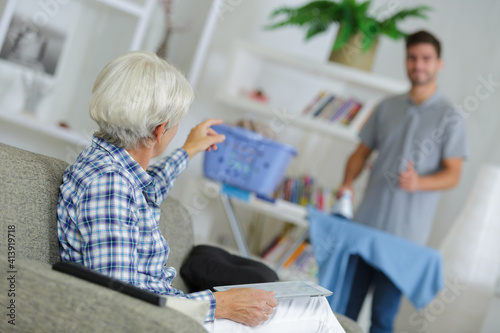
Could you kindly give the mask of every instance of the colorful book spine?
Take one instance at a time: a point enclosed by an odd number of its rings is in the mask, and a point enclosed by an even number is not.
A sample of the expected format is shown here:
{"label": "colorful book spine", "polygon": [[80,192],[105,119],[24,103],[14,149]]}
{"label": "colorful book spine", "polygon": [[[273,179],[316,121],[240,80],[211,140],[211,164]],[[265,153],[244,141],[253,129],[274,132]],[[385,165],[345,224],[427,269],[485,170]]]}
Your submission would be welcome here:
{"label": "colorful book spine", "polygon": [[319,106],[311,111],[313,117],[317,117],[329,103],[331,103],[335,98],[335,96],[331,94],[327,94],[318,104],[319,104]]}
{"label": "colorful book spine", "polygon": [[326,91],[320,91],[310,102],[303,110],[302,113],[302,115],[307,115],[314,107],[327,93]]}
{"label": "colorful book spine", "polygon": [[359,102],[355,102],[352,106],[348,113],[346,115],[342,120],[341,123],[346,126],[350,124],[357,114],[362,107],[362,104]]}
{"label": "colorful book spine", "polygon": [[303,252],[307,246],[307,242],[302,242],[297,248],[290,256],[285,262],[283,265],[284,268],[289,268]]}
{"label": "colorful book spine", "polygon": [[348,111],[350,107],[354,102],[355,101],[351,98],[349,98],[337,111],[330,119],[330,122],[336,122],[342,118],[344,114]]}

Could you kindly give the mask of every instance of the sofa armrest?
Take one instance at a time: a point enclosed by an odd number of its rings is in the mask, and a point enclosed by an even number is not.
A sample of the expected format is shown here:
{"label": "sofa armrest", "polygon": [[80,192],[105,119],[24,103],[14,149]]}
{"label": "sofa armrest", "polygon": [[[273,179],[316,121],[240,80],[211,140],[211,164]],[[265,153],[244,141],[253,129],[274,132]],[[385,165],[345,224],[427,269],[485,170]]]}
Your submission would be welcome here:
{"label": "sofa armrest", "polygon": [[[9,324],[7,320],[2,320],[0,324],[0,331],[9,331],[16,330],[20,332],[72,332],[76,330],[86,332],[187,332],[206,332],[201,325],[189,317],[169,307],[159,307],[95,284],[52,270],[50,265],[31,260],[16,260],[15,287],[15,297],[8,297],[7,293],[0,293],[1,304],[8,304],[11,299],[15,299],[15,326]],[[8,272],[7,261],[3,259],[0,269],[4,272]],[[2,285],[9,280],[3,279]]]}

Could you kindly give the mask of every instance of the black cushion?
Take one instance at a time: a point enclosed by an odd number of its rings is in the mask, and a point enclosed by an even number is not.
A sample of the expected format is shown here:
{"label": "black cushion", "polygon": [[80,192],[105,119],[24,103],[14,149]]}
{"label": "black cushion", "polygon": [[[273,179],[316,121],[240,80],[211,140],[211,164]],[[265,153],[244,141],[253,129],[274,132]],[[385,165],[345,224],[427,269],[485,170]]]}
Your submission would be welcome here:
{"label": "black cushion", "polygon": [[181,268],[181,275],[184,280],[192,292],[209,289],[213,290],[213,286],[269,282],[278,281],[278,277],[274,270],[273,270],[263,263],[231,254],[224,250],[216,247],[205,245],[198,245],[193,248],[188,257]]}

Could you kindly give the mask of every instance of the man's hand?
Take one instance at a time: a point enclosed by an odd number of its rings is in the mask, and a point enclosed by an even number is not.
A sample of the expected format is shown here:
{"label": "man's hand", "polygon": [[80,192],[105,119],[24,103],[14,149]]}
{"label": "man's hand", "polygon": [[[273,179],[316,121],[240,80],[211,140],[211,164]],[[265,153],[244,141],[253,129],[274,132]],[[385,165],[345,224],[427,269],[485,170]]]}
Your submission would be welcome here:
{"label": "man's hand", "polygon": [[404,172],[400,173],[399,180],[399,184],[401,188],[409,192],[414,192],[418,190],[419,190],[419,176],[415,169],[414,168],[413,162],[409,162],[407,168]]}
{"label": "man's hand", "polygon": [[257,289],[249,288],[233,288],[229,290],[221,292],[215,292],[216,306],[215,317],[228,319],[249,326],[256,326],[268,320],[278,303],[274,296],[274,292],[269,292]]}
{"label": "man's hand", "polygon": [[353,185],[349,185],[343,184],[337,191],[336,198],[339,199],[340,199],[345,191],[349,191],[352,193],[352,197],[354,200],[354,190],[352,186]]}
{"label": "man's hand", "polygon": [[183,147],[182,147],[187,153],[191,160],[195,155],[204,150],[210,151],[211,149],[216,150],[217,148],[216,144],[225,141],[225,136],[214,131],[210,126],[222,124],[223,120],[219,119],[208,119],[194,127],[190,132]]}

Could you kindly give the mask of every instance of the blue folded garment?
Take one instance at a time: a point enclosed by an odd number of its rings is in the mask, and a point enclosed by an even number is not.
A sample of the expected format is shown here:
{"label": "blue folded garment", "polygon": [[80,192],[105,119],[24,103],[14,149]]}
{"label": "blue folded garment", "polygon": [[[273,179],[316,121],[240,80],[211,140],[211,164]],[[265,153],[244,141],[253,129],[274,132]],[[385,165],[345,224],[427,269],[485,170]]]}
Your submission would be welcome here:
{"label": "blue folded garment", "polygon": [[351,222],[341,217],[325,215],[312,207],[308,207],[308,215],[310,222],[310,237],[319,267],[319,284],[333,291],[333,295],[329,297],[331,308],[336,312],[344,314],[351,289],[356,260],[352,260],[351,256],[358,255],[375,268],[381,270],[412,303],[419,310],[431,302],[436,295],[444,286],[441,254],[436,250],[409,241],[379,230],[357,223]]}

